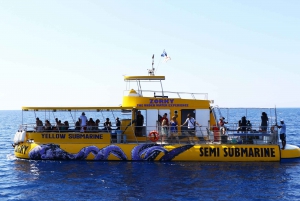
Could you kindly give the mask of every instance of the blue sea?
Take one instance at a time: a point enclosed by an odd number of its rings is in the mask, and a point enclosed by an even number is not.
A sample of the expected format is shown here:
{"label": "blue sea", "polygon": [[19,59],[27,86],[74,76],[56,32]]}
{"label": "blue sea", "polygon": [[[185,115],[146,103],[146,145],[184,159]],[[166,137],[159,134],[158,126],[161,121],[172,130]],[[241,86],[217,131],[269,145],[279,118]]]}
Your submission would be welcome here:
{"label": "blue sea", "polygon": [[[74,161],[35,161],[23,160],[15,158],[13,153],[12,142],[14,135],[22,121],[22,111],[0,111],[0,200],[108,200],[281,200],[300,200],[300,161],[284,163],[280,162],[257,162],[253,163],[237,162],[139,162],[96,162]],[[284,118],[287,126],[287,143],[300,146],[300,129],[299,124],[300,108],[278,108],[277,113],[278,119]]]}

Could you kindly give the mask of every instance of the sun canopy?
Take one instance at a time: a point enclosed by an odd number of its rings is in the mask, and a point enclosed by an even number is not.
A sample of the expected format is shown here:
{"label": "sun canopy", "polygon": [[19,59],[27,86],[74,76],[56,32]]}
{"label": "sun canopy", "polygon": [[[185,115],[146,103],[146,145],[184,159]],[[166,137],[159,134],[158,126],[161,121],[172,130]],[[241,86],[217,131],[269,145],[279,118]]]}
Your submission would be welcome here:
{"label": "sun canopy", "polygon": [[165,80],[165,76],[124,76],[124,79],[125,81],[130,80]]}

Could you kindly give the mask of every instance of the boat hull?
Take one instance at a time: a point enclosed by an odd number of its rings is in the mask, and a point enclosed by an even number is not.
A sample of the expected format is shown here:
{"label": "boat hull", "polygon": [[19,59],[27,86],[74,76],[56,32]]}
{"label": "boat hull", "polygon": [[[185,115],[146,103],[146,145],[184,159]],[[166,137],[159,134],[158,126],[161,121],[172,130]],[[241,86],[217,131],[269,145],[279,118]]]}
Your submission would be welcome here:
{"label": "boat hull", "polygon": [[41,144],[26,142],[15,145],[14,152],[16,157],[19,158],[35,160],[74,160],[125,161],[225,161],[243,161],[247,162],[252,161],[266,161],[270,162],[275,161],[279,161],[282,159],[295,159],[300,157],[300,151],[299,147],[291,145],[287,145],[287,149],[283,150],[282,151],[278,145],[257,145],[253,144],[249,145],[237,144],[197,144],[193,145],[185,144],[160,144],[152,143],[136,144],[138,143],[118,144],[55,144],[51,143],[45,144]]}

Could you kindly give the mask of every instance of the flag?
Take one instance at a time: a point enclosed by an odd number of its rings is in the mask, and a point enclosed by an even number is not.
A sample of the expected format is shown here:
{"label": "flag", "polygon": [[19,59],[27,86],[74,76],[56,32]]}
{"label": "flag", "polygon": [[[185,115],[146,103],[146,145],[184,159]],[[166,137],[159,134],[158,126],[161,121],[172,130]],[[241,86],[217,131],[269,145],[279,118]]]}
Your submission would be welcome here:
{"label": "flag", "polygon": [[166,61],[171,60],[171,57],[170,56],[166,56],[165,58],[165,62],[168,62]]}
{"label": "flag", "polygon": [[163,57],[167,56],[167,54],[165,50],[163,50],[163,54],[162,52],[161,57]]}
{"label": "flag", "polygon": [[165,57],[165,62],[169,61],[167,60],[171,60],[171,59],[170,55],[169,57],[165,50],[163,50],[163,54],[162,52],[161,57]]}

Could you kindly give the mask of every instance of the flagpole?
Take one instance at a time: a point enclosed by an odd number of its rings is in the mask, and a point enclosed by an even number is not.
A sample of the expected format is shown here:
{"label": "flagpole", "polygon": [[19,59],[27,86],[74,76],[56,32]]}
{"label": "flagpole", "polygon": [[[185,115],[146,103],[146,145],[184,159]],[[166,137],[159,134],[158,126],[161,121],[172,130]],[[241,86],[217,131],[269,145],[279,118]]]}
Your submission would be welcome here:
{"label": "flagpole", "polygon": [[154,72],[155,74],[154,63],[154,55],[153,53],[152,60],[152,67],[153,75],[155,75]]}
{"label": "flagpole", "polygon": [[148,71],[148,75],[150,76],[154,76],[155,74],[154,75],[155,71],[154,73],[155,69],[153,66],[154,66],[154,55],[153,53],[152,60],[152,68],[151,69],[147,69]]}

